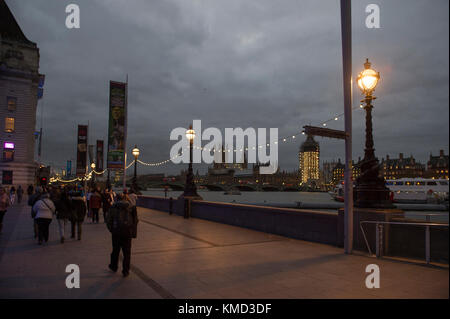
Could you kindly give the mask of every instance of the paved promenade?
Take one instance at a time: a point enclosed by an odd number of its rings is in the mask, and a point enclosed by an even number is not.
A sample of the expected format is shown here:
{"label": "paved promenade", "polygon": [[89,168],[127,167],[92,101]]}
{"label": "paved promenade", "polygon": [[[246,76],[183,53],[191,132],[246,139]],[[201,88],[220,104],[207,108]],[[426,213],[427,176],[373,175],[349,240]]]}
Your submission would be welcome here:
{"label": "paved promenade", "polygon": [[[379,260],[359,255],[344,255],[342,248],[296,240],[198,219],[188,219],[153,210],[139,208],[138,238],[133,241],[130,276],[122,279],[121,272],[113,273],[107,268],[112,241],[104,223],[92,224],[88,221],[84,223],[82,241],[67,239],[65,244],[60,244],[56,219],[50,225],[50,239],[47,245],[39,246],[33,238],[29,206],[14,206],[5,216],[3,233],[0,237],[0,298],[449,298],[449,270],[386,260]],[[374,262],[381,268],[381,289],[367,289],[365,285],[365,267]],[[81,288],[68,290],[65,285],[65,267],[69,264],[79,264],[81,275]]]}

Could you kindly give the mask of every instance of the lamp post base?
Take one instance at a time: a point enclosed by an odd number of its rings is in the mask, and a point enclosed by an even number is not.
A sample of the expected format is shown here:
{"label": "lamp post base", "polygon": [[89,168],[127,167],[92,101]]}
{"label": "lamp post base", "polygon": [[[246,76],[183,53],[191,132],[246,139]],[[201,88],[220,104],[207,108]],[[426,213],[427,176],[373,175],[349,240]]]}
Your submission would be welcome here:
{"label": "lamp post base", "polygon": [[395,208],[390,198],[390,190],[385,186],[385,182],[383,178],[379,177],[379,169],[378,160],[373,157],[368,160],[363,160],[361,167],[361,177],[357,181],[355,189],[356,193],[355,204],[356,207],[365,208]]}

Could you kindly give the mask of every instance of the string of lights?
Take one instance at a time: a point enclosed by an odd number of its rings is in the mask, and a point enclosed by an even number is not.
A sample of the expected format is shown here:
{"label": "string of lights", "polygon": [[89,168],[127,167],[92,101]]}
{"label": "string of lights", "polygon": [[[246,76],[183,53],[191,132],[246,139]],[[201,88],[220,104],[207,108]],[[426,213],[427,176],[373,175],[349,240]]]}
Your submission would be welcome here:
{"label": "string of lights", "polygon": [[[58,177],[54,177],[50,178],[50,182],[56,182],[71,183],[71,182],[88,180],[92,178],[92,173],[99,175],[103,174],[109,169],[107,168],[100,172],[93,170],[88,173],[83,177],[79,177],[69,180],[64,180]],[[168,163],[177,157],[182,156],[182,151],[180,153],[170,158],[163,161],[157,162],[145,162],[138,159],[133,161],[124,168],[126,169],[130,168],[136,161],[140,164],[146,166],[155,167],[163,165]],[[193,146],[193,149],[197,149],[203,151],[216,151],[220,153],[223,152],[232,152],[244,151],[244,148],[239,149],[223,149],[209,148],[198,146]],[[282,137],[273,143],[275,144],[284,143],[290,141],[295,140],[298,135],[305,134],[304,130],[295,134]],[[320,122],[320,125],[326,127],[330,122],[337,121],[344,116],[344,113],[340,113],[331,118],[324,121]],[[356,109],[363,109],[363,104],[352,107],[352,111]],[[258,145],[251,148],[251,149],[262,148],[264,145]],[[270,148],[270,143],[267,143],[266,146]],[[249,147],[245,147],[245,151],[248,151]],[[189,147],[185,148],[188,149]]]}

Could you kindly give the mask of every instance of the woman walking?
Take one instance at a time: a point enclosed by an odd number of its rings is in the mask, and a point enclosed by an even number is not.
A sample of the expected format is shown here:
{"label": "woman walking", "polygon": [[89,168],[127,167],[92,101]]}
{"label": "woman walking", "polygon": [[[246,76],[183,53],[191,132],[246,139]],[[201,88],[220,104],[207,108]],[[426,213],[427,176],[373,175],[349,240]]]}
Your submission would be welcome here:
{"label": "woman walking", "polygon": [[42,246],[43,241],[48,242],[49,234],[49,226],[52,220],[55,209],[54,203],[50,199],[48,193],[44,191],[41,196],[39,200],[33,205],[33,210],[36,214],[35,219],[37,221],[38,229],[38,244]]}
{"label": "woman walking", "polygon": [[7,210],[10,205],[10,200],[3,187],[0,187],[0,234],[2,233],[3,221],[4,216]]}
{"label": "woman walking", "polygon": [[10,202],[12,206],[15,203],[16,191],[15,187],[13,185],[10,190]]}

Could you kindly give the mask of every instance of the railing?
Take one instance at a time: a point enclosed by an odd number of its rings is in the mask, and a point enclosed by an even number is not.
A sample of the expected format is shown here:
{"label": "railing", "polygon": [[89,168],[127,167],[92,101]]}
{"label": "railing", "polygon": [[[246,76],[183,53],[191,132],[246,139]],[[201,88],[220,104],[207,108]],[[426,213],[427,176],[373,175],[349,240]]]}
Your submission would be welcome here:
{"label": "railing", "polygon": [[425,227],[425,255],[426,263],[429,264],[431,259],[430,250],[430,227],[447,227],[448,229],[449,224],[432,223],[428,222],[424,223],[399,222],[374,221],[360,221],[360,227],[370,255],[373,255],[366,237],[362,224],[375,224],[376,230],[376,257],[379,258],[383,255],[383,232],[384,226],[382,226],[386,224],[397,225],[404,225],[421,226]]}

